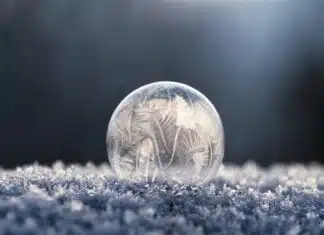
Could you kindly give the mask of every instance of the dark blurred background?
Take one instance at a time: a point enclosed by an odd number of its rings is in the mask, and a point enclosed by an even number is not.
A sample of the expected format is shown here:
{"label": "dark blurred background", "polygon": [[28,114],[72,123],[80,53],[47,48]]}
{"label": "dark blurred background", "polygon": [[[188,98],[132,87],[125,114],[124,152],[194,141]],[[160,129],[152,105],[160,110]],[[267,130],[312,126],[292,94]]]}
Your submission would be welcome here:
{"label": "dark blurred background", "polygon": [[162,1],[80,0],[0,0],[0,166],[12,167],[37,161],[43,164],[50,164],[59,158],[67,163],[92,161],[96,163],[107,161],[105,141],[106,128],[111,115],[118,103],[132,90],[147,83],[160,80],[172,80],[186,83],[201,91],[214,103],[223,120],[226,137],[226,150],[225,161],[240,164],[252,159],[265,166],[274,163],[324,161],[324,35],[323,4],[319,1],[287,1],[283,0],[263,1],[222,1],[166,0]]}

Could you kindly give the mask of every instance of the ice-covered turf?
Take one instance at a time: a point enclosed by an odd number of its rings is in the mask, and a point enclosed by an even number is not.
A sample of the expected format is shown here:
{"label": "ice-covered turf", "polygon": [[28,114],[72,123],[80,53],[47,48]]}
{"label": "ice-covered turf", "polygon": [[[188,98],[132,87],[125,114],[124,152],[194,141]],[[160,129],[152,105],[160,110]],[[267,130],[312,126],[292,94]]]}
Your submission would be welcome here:
{"label": "ice-covered turf", "polygon": [[141,183],[119,182],[114,178],[107,165],[97,167],[90,164],[83,166],[65,166],[61,163],[57,163],[51,168],[35,164],[10,171],[6,170],[0,170],[0,234],[74,234],[78,235],[87,234],[105,235],[114,234],[148,234],[152,235],[165,234],[266,234],[324,234],[324,167],[317,165],[295,165],[285,166],[277,165],[267,169],[262,169],[252,163],[246,164],[242,167],[226,165],[222,167],[215,181],[203,186],[195,186],[161,183]]}

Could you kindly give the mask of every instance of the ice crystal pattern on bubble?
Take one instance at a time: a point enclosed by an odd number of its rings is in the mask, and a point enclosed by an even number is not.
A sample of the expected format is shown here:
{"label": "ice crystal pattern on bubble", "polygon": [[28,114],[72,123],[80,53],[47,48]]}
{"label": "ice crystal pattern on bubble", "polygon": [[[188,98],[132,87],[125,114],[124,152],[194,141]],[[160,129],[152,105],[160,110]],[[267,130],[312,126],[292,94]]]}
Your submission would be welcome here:
{"label": "ice crystal pattern on bubble", "polygon": [[202,183],[207,181],[215,175],[222,161],[224,148],[223,128],[218,113],[208,99],[199,92],[188,86],[172,82],[160,82],[147,85],[134,91],[123,100],[117,108],[110,121],[107,133],[107,146],[110,163],[118,177],[124,179],[134,179],[151,181],[157,178],[165,180],[169,179],[181,182],[192,183]]}

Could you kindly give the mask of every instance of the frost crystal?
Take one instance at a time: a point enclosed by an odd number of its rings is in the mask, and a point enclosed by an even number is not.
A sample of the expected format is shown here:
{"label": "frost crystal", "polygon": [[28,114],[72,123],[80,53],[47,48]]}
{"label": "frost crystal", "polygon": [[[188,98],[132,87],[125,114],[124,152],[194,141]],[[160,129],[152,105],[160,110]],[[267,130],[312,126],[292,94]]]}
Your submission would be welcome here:
{"label": "frost crystal", "polygon": [[16,170],[0,170],[0,235],[12,234],[19,235],[33,234],[37,235],[50,234],[92,235],[131,234],[172,234],[176,235],[185,234],[195,235],[214,234],[287,234],[291,235],[304,234],[315,235],[324,234],[324,200],[323,187],[324,167],[319,165],[312,165],[308,166],[298,165],[285,166],[279,165],[266,169],[261,168],[251,162],[242,167],[223,165],[218,176],[208,183],[203,185],[191,185],[172,182],[134,182],[116,179],[108,165],[95,166],[91,164],[66,166],[62,164],[55,164],[53,168],[36,165],[21,167]]}

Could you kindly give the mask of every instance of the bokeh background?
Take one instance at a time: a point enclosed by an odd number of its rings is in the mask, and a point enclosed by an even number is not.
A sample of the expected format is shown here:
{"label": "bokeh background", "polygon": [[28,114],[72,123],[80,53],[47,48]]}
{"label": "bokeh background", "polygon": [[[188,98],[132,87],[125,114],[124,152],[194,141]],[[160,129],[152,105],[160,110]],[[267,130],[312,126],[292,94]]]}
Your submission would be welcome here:
{"label": "bokeh background", "polygon": [[231,0],[225,1],[163,0],[159,1],[81,0],[0,0],[0,166],[8,168],[37,161],[43,164],[50,164],[59,159],[67,163],[92,161],[96,163],[107,161],[105,135],[109,119],[116,106],[129,92],[146,83],[161,80],[171,80],[186,83],[201,91],[214,103],[223,120],[226,137],[226,149],[225,162],[241,164],[251,159],[264,166],[275,163],[324,161],[324,34],[323,3],[319,1],[297,1],[279,0],[267,1]]}

